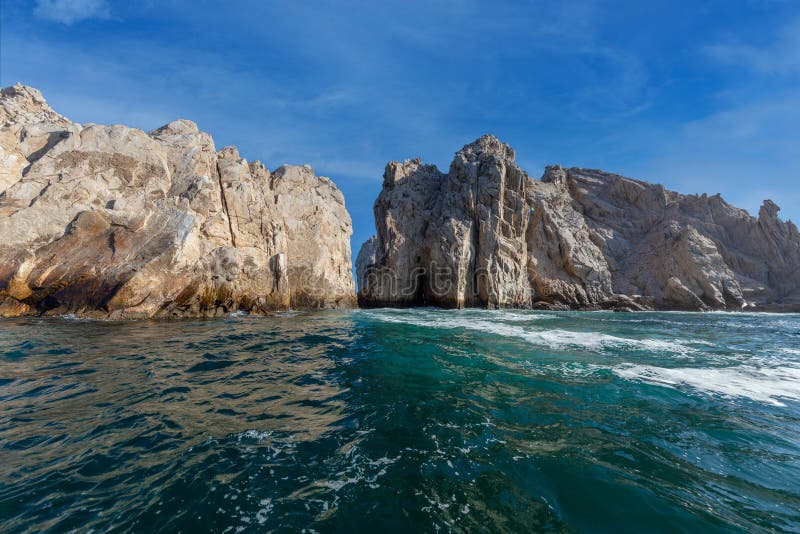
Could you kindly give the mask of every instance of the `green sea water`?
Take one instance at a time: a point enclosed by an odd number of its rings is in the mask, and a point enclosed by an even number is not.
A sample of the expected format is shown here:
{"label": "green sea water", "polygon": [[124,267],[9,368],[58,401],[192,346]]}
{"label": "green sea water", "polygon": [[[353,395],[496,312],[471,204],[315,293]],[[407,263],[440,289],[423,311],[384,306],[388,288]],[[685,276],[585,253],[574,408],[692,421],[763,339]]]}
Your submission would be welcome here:
{"label": "green sea water", "polygon": [[273,318],[239,316],[207,321],[113,323],[62,318],[0,320],[0,532],[36,531],[329,532],[800,532],[800,315],[646,313],[636,314],[413,309],[288,313]]}

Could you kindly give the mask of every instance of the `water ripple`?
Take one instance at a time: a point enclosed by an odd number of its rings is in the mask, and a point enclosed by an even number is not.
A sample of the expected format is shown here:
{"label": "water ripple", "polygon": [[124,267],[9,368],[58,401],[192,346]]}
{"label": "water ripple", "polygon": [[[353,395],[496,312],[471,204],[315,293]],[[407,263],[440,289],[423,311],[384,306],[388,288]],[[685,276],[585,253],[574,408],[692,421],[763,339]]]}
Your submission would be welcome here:
{"label": "water ripple", "polygon": [[642,313],[636,314],[413,309],[290,313],[264,319],[240,314],[222,320],[121,323],[67,319],[0,320],[0,530],[172,530],[228,532],[279,530],[539,531],[608,530],[667,531],[796,531],[800,520],[800,349],[800,315]]}

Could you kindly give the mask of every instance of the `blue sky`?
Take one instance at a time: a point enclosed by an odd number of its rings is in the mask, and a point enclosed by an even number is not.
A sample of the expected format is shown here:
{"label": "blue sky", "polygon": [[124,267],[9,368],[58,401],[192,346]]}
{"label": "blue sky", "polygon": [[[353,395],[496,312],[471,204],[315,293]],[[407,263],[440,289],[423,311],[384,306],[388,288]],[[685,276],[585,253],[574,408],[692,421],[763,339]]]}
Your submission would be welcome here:
{"label": "blue sky", "polygon": [[727,200],[756,213],[763,198],[772,198],[783,208],[782,217],[800,220],[800,2],[793,0],[608,0],[544,1],[312,2],[222,1],[1,0],[0,85],[21,81],[40,88],[53,107],[77,122],[123,123],[149,130],[179,117],[190,118],[214,136],[218,148],[234,143],[248,160],[261,159],[271,169],[284,163],[311,164],[319,174],[330,176],[343,190],[355,224],[354,251],[373,231],[372,209],[386,161],[419,156],[446,169],[455,151],[483,133],[493,133],[516,148],[520,165],[537,178],[547,163],[598,168],[660,183],[684,193],[722,193]]}

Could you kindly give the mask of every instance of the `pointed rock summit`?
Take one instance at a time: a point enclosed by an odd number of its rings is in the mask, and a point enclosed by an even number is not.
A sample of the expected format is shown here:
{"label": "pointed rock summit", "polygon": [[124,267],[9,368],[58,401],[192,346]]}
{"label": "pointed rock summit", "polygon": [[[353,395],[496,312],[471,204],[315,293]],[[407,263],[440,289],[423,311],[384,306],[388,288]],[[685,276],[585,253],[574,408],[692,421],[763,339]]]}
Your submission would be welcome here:
{"label": "pointed rock summit", "polygon": [[46,102],[41,92],[34,88],[18,83],[0,90],[0,127],[6,128],[16,125],[29,125],[41,124],[68,125],[70,121],[53,110]]}
{"label": "pointed rock summit", "polygon": [[465,145],[461,150],[457,152],[457,155],[468,161],[476,161],[482,159],[493,157],[513,162],[515,158],[515,152],[509,145],[503,142],[493,135],[485,134],[471,143]]}
{"label": "pointed rock summit", "polygon": [[375,204],[376,235],[364,244],[357,260],[358,298],[362,306],[435,305],[456,308],[477,306],[561,309],[680,310],[747,309],[800,311],[800,236],[795,225],[777,218],[779,207],[767,199],[757,219],[725,202],[720,196],[681,195],[660,186],[596,170],[548,166],[540,180],[531,179],[515,162],[515,150],[489,134],[458,150],[447,174],[418,160],[387,164],[383,188]]}
{"label": "pointed rock summit", "polygon": [[353,227],[341,193],[329,179],[316,176],[310,167],[284,166],[271,173],[262,163],[244,160],[233,146],[217,151],[212,138],[189,120],[177,120],[149,133],[124,126],[78,125],[51,110],[38,90],[19,84],[3,89],[0,95],[0,254],[0,315],[76,313],[80,315],[115,318],[213,316],[240,310],[261,313],[291,307],[328,307],[353,305],[355,301],[349,242]]}

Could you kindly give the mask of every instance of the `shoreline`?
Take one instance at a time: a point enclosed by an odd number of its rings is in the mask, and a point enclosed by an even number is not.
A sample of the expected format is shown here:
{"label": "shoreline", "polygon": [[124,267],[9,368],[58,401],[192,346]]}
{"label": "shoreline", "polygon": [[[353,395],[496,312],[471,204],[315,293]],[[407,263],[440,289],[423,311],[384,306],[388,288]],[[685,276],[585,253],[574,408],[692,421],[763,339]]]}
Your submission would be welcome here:
{"label": "shoreline", "polygon": [[34,314],[10,316],[0,316],[0,324],[5,321],[36,319],[82,322],[115,323],[143,323],[148,322],[159,323],[182,322],[211,322],[242,318],[264,319],[289,318],[310,314],[336,312],[363,312],[376,311],[380,312],[426,310],[454,313],[481,312],[492,314],[501,314],[505,312],[539,314],[574,314],[578,315],[607,313],[608,314],[636,315],[659,314],[694,315],[700,316],[711,315],[752,316],[789,316],[800,315],[800,311],[732,310],[636,310],[624,311],[604,309],[553,310],[525,308],[506,308],[492,309],[475,307],[465,308],[447,308],[432,306],[408,306],[406,307],[361,307],[339,308],[316,308],[280,310],[269,313],[255,313],[239,311],[217,316],[144,317],[132,317],[112,318],[75,313],[57,314]]}

